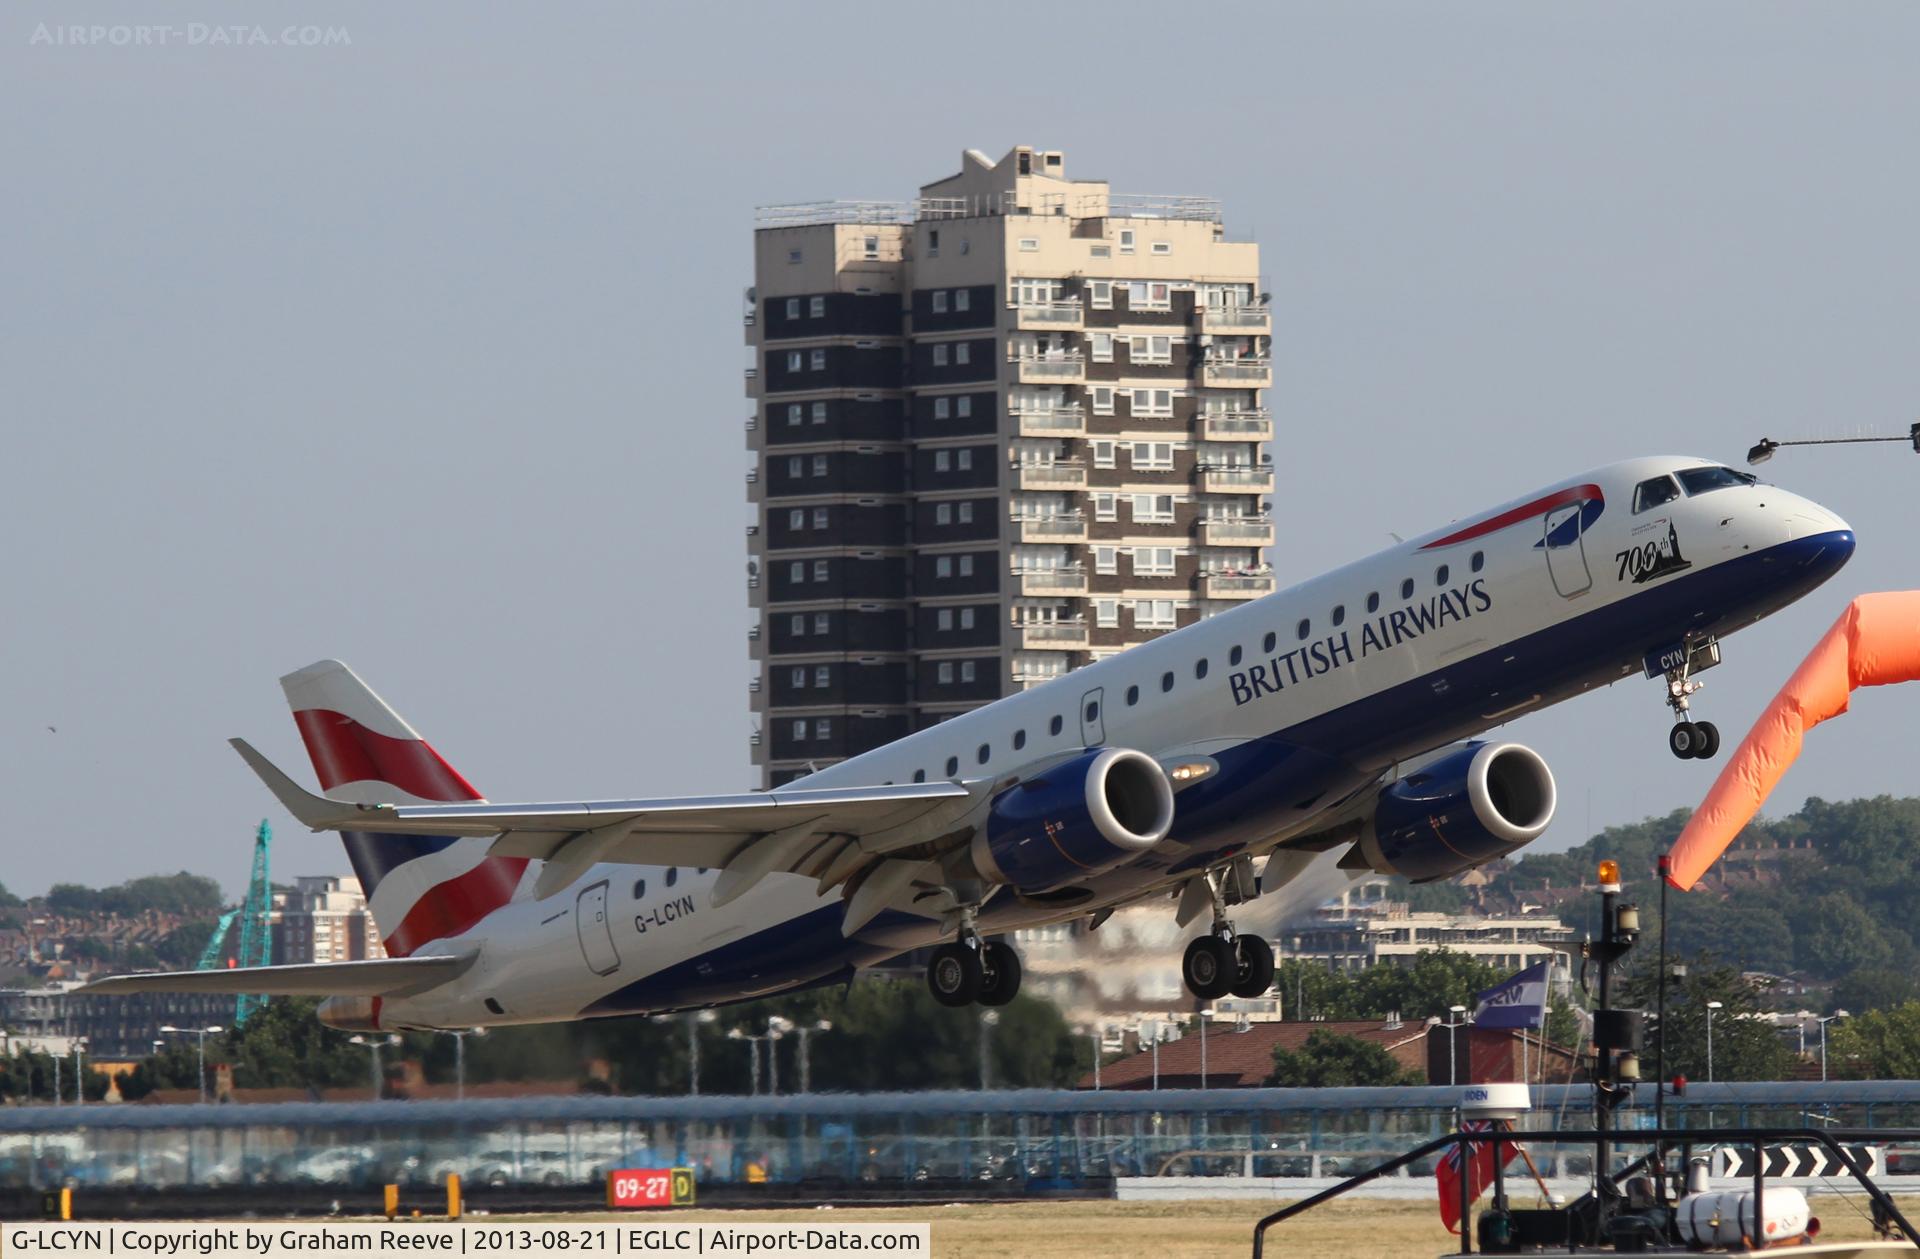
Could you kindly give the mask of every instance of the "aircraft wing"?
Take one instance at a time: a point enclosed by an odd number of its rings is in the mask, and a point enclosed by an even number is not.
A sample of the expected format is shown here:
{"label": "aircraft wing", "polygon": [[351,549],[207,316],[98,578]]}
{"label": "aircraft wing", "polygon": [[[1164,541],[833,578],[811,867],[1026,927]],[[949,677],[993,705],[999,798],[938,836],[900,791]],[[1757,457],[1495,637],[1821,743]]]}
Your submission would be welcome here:
{"label": "aircraft wing", "polygon": [[328,963],[127,974],[95,980],[75,990],[82,995],[119,995],[159,992],[309,996],[402,996],[424,991],[456,977],[474,961],[473,954],[457,956],[440,955]]}
{"label": "aircraft wing", "polygon": [[771,873],[796,873],[818,878],[822,893],[876,864],[888,864],[896,895],[918,874],[921,862],[885,862],[888,853],[932,841],[951,831],[994,784],[989,779],[965,784],[941,782],[827,789],[790,788],[719,796],[573,802],[403,805],[345,803],[308,793],[243,740],[229,741],[286,808],[310,829],[495,838],[489,855],[536,859],[546,863],[535,887],[536,896],[552,895],[597,862],[706,867],[723,871],[714,891],[714,904],[725,904]]}

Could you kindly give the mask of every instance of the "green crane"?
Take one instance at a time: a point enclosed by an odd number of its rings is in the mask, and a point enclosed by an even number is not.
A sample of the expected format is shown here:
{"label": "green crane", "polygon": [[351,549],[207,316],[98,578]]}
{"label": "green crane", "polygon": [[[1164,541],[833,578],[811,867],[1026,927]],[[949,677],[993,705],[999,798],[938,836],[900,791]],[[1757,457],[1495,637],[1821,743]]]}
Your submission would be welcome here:
{"label": "green crane", "polygon": [[[271,964],[271,917],[270,852],[272,836],[268,821],[263,819],[256,832],[251,873],[247,893],[241,907],[226,912],[220,917],[196,966],[199,971],[220,968],[227,940],[237,919],[241,924],[240,941],[234,962],[235,966],[264,966]],[[255,993],[238,996],[236,1003],[235,1026],[243,1022],[268,999]]]}

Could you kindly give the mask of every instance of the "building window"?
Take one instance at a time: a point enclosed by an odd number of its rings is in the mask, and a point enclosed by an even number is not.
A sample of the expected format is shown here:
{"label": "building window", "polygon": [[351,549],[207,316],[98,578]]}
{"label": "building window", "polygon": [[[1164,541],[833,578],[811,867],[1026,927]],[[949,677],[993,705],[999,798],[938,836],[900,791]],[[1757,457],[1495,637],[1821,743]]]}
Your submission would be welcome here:
{"label": "building window", "polygon": [[970,343],[966,342],[955,343],[954,352],[954,360],[957,365],[965,365],[970,363]]}
{"label": "building window", "polygon": [[831,719],[823,717],[815,719],[815,738],[825,740],[831,738],[832,732]]}
{"label": "building window", "polygon": [[792,721],[792,738],[796,741],[806,741],[808,734],[808,722],[802,719]]}
{"label": "building window", "polygon": [[959,628],[963,630],[969,630],[975,627],[975,609],[971,607],[959,608]]}
{"label": "building window", "polygon": [[948,292],[944,290],[934,290],[931,295],[931,309],[933,313],[943,314],[948,312]]}
{"label": "building window", "polygon": [[960,662],[960,680],[963,684],[972,683],[976,680],[976,662],[969,660]]}
{"label": "building window", "polygon": [[1118,234],[1120,253],[1124,255],[1135,253],[1135,229],[1120,229]]}
{"label": "building window", "polygon": [[942,632],[947,632],[953,630],[953,610],[949,608],[942,608],[937,610],[937,629]]}
{"label": "building window", "polygon": [[1090,335],[1091,351],[1091,359],[1095,362],[1111,362],[1113,358],[1113,349],[1114,339],[1112,334],[1107,332],[1095,332]]}
{"label": "building window", "polygon": [[824,454],[817,454],[812,457],[811,472],[812,477],[824,477],[828,475],[828,456]]}
{"label": "building window", "polygon": [[803,474],[804,460],[799,456],[789,456],[787,463],[787,473],[790,478],[800,478]]}
{"label": "building window", "polygon": [[950,467],[950,452],[944,449],[935,451],[933,465],[935,472],[947,472]]}
{"label": "building window", "polygon": [[827,353],[825,349],[813,349],[810,354],[810,369],[814,371],[826,370],[827,362]]}
{"label": "building window", "polygon": [[1018,250],[1025,252],[1030,252],[1037,251],[1039,247],[1039,243],[1037,238],[1019,238],[1018,243]]}
{"label": "building window", "polygon": [[1098,492],[1093,495],[1094,509],[1094,519],[1098,522],[1117,522],[1117,495],[1111,492]]}
{"label": "building window", "polygon": [[954,311],[959,312],[966,312],[970,310],[970,290],[962,288],[954,291],[953,297]]}
{"label": "building window", "polygon": [[1109,309],[1112,305],[1112,282],[1108,280],[1095,280],[1088,283],[1089,304],[1096,309]]}
{"label": "building window", "polygon": [[972,399],[970,395],[961,395],[955,400],[955,414],[961,418],[969,418],[972,413]]}
{"label": "building window", "polygon": [[1111,469],[1116,467],[1116,443],[1109,439],[1097,439],[1092,442],[1093,454],[1093,466],[1098,469]]}
{"label": "building window", "polygon": [[824,401],[817,401],[811,404],[811,422],[816,425],[824,424],[828,417],[828,404]]}
{"label": "building window", "polygon": [[818,582],[825,582],[829,580],[829,561],[825,559],[816,559],[813,564],[813,581]]}
{"label": "building window", "polygon": [[830,686],[831,678],[830,666],[820,665],[815,667],[814,676],[814,684],[816,688],[825,688]]}
{"label": "building window", "polygon": [[945,420],[949,418],[950,412],[950,399],[944,396],[935,397],[933,404],[933,417],[937,420]]}
{"label": "building window", "polygon": [[809,308],[809,318],[823,318],[826,313],[826,298],[822,296],[815,296],[810,299]]}
{"label": "building window", "polygon": [[935,565],[935,577],[941,579],[951,578],[953,564],[952,557],[943,555],[936,558]]}
{"label": "building window", "polygon": [[1096,574],[1105,575],[1112,575],[1117,574],[1117,548],[1110,546],[1100,546],[1093,548]]}
{"label": "building window", "polygon": [[798,297],[786,299],[785,305],[785,315],[788,320],[795,320],[800,319],[801,307],[801,301]]}
{"label": "building window", "polygon": [[1119,608],[1118,601],[1114,599],[1099,599],[1094,601],[1095,619],[1096,628],[1116,628],[1119,624]]}
{"label": "building window", "polygon": [[796,689],[805,689],[807,685],[807,670],[803,667],[795,667],[791,670],[790,677],[791,686]]}
{"label": "building window", "polygon": [[1135,547],[1132,553],[1134,575],[1160,577],[1175,575],[1174,549],[1170,547]]}
{"label": "building window", "polygon": [[1134,470],[1145,471],[1168,471],[1173,469],[1172,445],[1170,442],[1134,442],[1131,448],[1131,465]]}
{"label": "building window", "polygon": [[928,257],[937,257],[939,253],[940,241],[940,234],[938,229],[930,229],[928,233]]}
{"label": "building window", "polygon": [[804,408],[798,403],[787,406],[787,421],[789,426],[799,426],[804,420]]}
{"label": "building window", "polygon": [[1133,518],[1136,523],[1170,523],[1175,520],[1173,495],[1168,494],[1137,494],[1132,496],[1133,504]]}
{"label": "building window", "polygon": [[952,661],[941,661],[938,666],[938,682],[942,685],[950,685],[954,679],[954,667]]}
{"label": "building window", "polygon": [[794,530],[803,530],[806,526],[806,513],[804,509],[790,509],[789,516],[789,529]]}
{"label": "building window", "polygon": [[829,509],[825,507],[817,507],[813,509],[812,526],[814,530],[825,530],[829,528]]}
{"label": "building window", "polygon": [[1093,404],[1093,412],[1097,415],[1110,415],[1114,413],[1115,399],[1115,390],[1113,386],[1094,386],[1092,390]]}
{"label": "building window", "polygon": [[957,506],[957,522],[963,524],[970,524],[973,520],[973,503],[969,501],[962,501]]}
{"label": "building window", "polygon": [[1170,600],[1139,600],[1134,602],[1134,620],[1137,628],[1148,629],[1169,629],[1174,627],[1175,621],[1174,603]]}
{"label": "building window", "polygon": [[972,467],[972,448],[962,448],[956,452],[956,471],[969,471]]}
{"label": "building window", "polygon": [[787,369],[791,372],[797,372],[803,370],[805,359],[800,351],[790,351],[787,356]]}
{"label": "building window", "polygon": [[1151,243],[1151,252],[1155,255],[1163,256],[1170,255],[1172,251],[1171,242],[1156,241]]}
{"label": "building window", "polygon": [[879,256],[879,237],[875,235],[865,236],[865,256],[867,260],[877,260]]}
{"label": "building window", "polygon": [[1133,389],[1131,393],[1132,409],[1136,416],[1146,416],[1167,417],[1172,415],[1172,393],[1170,389]]}
{"label": "building window", "polygon": [[971,577],[974,572],[974,556],[970,554],[964,554],[959,557],[958,566],[958,572],[961,577]]}
{"label": "building window", "polygon": [[788,264],[793,265],[800,264],[803,259],[802,249],[790,249],[788,252]]}
{"label": "building window", "polygon": [[942,502],[935,505],[935,524],[940,525],[949,525],[952,519],[951,503]]}
{"label": "building window", "polygon": [[949,362],[949,345],[945,343],[937,343],[932,348],[932,362],[934,366],[947,366]]}
{"label": "building window", "polygon": [[830,618],[828,613],[823,612],[814,614],[813,621],[813,634],[818,635],[825,635],[829,633]]}
{"label": "building window", "polygon": [[1111,246],[1100,244],[1100,245],[1090,245],[1090,257],[1100,259],[1110,258],[1112,254]]}
{"label": "building window", "polygon": [[806,579],[806,564],[801,561],[793,561],[790,565],[790,581],[794,583],[804,583]]}

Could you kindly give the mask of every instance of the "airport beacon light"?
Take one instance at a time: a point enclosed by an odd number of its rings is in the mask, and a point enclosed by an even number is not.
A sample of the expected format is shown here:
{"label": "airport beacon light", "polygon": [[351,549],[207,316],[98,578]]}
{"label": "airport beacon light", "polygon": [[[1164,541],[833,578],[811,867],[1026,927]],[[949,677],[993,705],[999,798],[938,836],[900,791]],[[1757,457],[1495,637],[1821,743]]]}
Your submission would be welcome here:
{"label": "airport beacon light", "polygon": [[1603,893],[1618,892],[1620,888],[1619,866],[1617,860],[1605,859],[1598,863],[1598,882]]}

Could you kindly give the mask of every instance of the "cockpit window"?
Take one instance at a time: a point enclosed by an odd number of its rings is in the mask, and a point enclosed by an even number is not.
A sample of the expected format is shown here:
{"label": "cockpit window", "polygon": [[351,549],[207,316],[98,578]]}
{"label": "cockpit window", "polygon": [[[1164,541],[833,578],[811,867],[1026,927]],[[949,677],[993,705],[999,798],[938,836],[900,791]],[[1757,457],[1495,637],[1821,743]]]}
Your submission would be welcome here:
{"label": "cockpit window", "polygon": [[1757,484],[1757,477],[1722,466],[1691,468],[1677,474],[1688,495],[1697,495],[1720,489]]}
{"label": "cockpit window", "polygon": [[1681,492],[1671,476],[1661,476],[1641,482],[1636,489],[1633,511],[1638,514],[1678,498]]}

